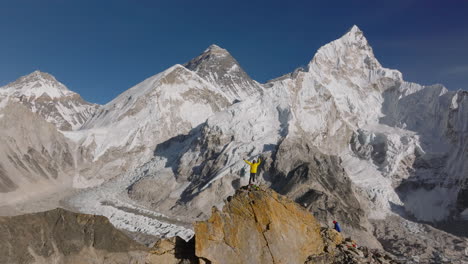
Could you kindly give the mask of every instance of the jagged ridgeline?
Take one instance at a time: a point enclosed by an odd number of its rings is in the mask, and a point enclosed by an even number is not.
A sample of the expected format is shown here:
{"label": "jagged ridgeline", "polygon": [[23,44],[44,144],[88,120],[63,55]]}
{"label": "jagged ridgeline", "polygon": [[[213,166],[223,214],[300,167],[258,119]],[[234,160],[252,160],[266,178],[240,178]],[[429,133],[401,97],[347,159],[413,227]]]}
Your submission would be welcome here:
{"label": "jagged ridgeline", "polygon": [[263,84],[253,81],[226,49],[212,45],[196,58],[182,65],[177,64],[139,83],[105,105],[87,103],[49,74],[35,72],[0,89],[0,214],[13,215],[51,209],[60,205],[85,213],[107,216],[113,225],[132,234],[137,240],[143,235],[162,237],[179,236],[188,241],[193,234],[192,222],[209,218],[212,206],[222,207],[226,198],[248,182],[248,169],[242,159],[263,159],[257,177],[263,185],[301,204],[324,226],[337,219],[344,227],[345,233],[364,245],[374,248],[384,248],[400,258],[420,262],[462,261],[466,260],[468,205],[468,92],[448,90],[441,85],[424,86],[404,81],[400,71],[385,68],[379,63],[362,31],[356,25],[340,38],[320,48],[307,66]]}

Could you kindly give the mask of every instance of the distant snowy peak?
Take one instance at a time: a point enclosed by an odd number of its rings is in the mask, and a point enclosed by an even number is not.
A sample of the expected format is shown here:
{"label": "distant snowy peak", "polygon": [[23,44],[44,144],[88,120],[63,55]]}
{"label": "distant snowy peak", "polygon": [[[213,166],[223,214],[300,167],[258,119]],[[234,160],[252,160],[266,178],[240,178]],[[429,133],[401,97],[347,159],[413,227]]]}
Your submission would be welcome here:
{"label": "distant snowy peak", "polygon": [[376,59],[372,49],[363,33],[357,26],[353,26],[349,31],[340,38],[332,42],[321,47],[309,64],[309,71],[314,72],[323,77],[332,76],[340,77],[338,73],[343,74],[347,77],[357,77],[371,82],[382,77],[386,77],[401,81],[403,77],[399,71],[386,69],[382,67],[378,60]]}
{"label": "distant snowy peak", "polygon": [[[161,114],[165,112],[174,114],[183,105],[190,105],[207,104],[216,111],[223,109],[229,105],[228,99],[210,83],[203,79],[195,73],[187,69],[181,65],[174,65],[168,69],[145,80],[126,91],[107,104],[101,107],[94,117],[88,121],[84,128],[89,128],[104,127],[117,124],[126,119],[142,118],[146,120],[155,117],[166,119],[170,117]],[[194,122],[198,124],[201,121],[194,117]],[[208,116],[202,116],[202,123]],[[172,123],[175,120],[165,120]],[[181,114],[190,115],[189,112]],[[177,120],[181,117],[173,117]],[[148,112],[149,115],[141,114]],[[192,114],[196,115],[195,110]]]}
{"label": "distant snowy peak", "polygon": [[220,89],[232,102],[236,100],[243,100],[253,95],[259,95],[262,91],[262,87],[256,81],[252,80],[249,76],[241,67],[237,61],[231,55],[227,50],[223,49],[218,46],[213,44],[205,50],[202,54],[183,65],[188,69],[195,72],[200,76]]}
{"label": "distant snowy peak", "polygon": [[47,96],[53,99],[74,94],[64,85],[56,80],[52,75],[37,70],[32,73],[28,75],[21,77],[17,80],[1,88],[0,89],[0,94],[14,96],[19,96],[36,97]]}
{"label": "distant snowy peak", "polygon": [[59,130],[74,130],[80,128],[89,117],[93,114],[98,106],[84,101],[79,94],[69,90],[66,86],[58,81],[50,74],[38,71],[35,71],[28,75],[21,77],[17,80],[0,88],[0,101],[17,101],[28,107],[31,111],[37,113],[47,121],[56,125]]}
{"label": "distant snowy peak", "polygon": [[[126,91],[107,104],[99,108],[95,115],[79,131],[66,134],[76,141],[80,141],[89,148],[93,159],[107,165],[109,172],[104,176],[110,178],[122,172],[121,162],[130,167],[147,161],[151,158],[157,145],[173,137],[187,134],[194,128],[205,122],[207,118],[231,105],[230,101],[215,87],[195,73],[180,65],[175,65],[164,71],[145,80]],[[121,157],[118,161],[115,157]]]}

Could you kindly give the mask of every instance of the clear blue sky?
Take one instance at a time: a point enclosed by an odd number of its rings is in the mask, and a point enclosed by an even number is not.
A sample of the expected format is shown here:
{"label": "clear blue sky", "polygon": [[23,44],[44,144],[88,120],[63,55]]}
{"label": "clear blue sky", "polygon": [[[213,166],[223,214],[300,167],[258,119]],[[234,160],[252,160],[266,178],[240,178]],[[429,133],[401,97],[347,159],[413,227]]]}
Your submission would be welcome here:
{"label": "clear blue sky", "polygon": [[277,77],[309,62],[319,47],[341,36],[354,24],[358,25],[364,32],[380,62],[386,67],[399,69],[407,80],[425,84],[442,83],[452,90],[461,89],[468,90],[468,0],[379,1],[371,0],[282,1],[232,0],[227,1],[181,0],[150,1],[146,0],[75,0],[0,0],[0,86],[38,69],[53,74],[56,78],[91,102],[106,103],[125,90],[145,79],[177,63],[184,63],[197,55],[213,43],[227,49],[253,78],[261,82]]}

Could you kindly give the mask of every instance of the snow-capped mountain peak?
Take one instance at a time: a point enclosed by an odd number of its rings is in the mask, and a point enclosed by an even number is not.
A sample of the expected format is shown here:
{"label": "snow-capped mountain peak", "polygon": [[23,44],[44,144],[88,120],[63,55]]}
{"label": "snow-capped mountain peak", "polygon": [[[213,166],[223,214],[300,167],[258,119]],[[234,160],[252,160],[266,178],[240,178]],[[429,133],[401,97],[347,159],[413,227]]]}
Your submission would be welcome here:
{"label": "snow-capped mountain peak", "polygon": [[20,97],[20,96],[33,97],[37,98],[43,96],[47,96],[51,98],[57,98],[74,94],[64,85],[58,81],[51,75],[47,73],[36,70],[32,73],[22,77],[15,81],[5,86],[0,88],[0,94],[5,95]]}
{"label": "snow-capped mountain peak", "polygon": [[376,58],[371,47],[369,44],[363,33],[357,26],[353,26],[349,31],[340,38],[325,45],[320,48],[312,60],[309,65],[309,69],[316,71],[320,68],[322,70],[329,70],[325,73],[330,74],[330,70],[340,69],[371,70],[377,70],[383,68]]}
{"label": "snow-capped mountain peak", "polygon": [[42,116],[45,120],[56,125],[60,130],[69,130],[78,129],[94,112],[97,106],[84,101],[78,94],[70,90],[53,76],[47,73],[37,70],[32,73],[22,77],[13,82],[6,85],[0,88],[0,101],[18,101],[29,108],[33,112],[37,113]]}
{"label": "snow-capped mountain peak", "polygon": [[234,59],[228,51],[214,44],[207,48],[204,52],[184,65],[188,69],[194,72],[204,79],[220,89],[232,102],[236,100],[243,100],[250,96],[260,94],[262,91],[262,87],[258,83],[251,79],[247,73],[242,68],[235,58]]}
{"label": "snow-capped mountain peak", "polygon": [[350,30],[347,31],[349,32],[358,32],[362,33],[362,31],[357,25],[353,25],[350,29]]}
{"label": "snow-capped mountain peak", "polygon": [[230,55],[228,51],[227,50],[222,48],[215,44],[213,44],[209,46],[203,53],[209,53],[216,56],[226,56]]}

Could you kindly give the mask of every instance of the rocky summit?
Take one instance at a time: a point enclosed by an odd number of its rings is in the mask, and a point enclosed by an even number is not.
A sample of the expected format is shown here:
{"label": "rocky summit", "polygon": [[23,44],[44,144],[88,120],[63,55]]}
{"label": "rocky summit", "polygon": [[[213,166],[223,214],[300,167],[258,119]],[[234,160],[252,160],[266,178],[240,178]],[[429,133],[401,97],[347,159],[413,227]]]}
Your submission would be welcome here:
{"label": "rocky summit", "polygon": [[249,187],[244,187],[237,191],[233,197],[229,197],[221,212],[214,206],[211,217],[206,221],[196,222],[195,227],[195,253],[202,263],[223,263],[230,264],[245,263],[286,264],[309,263],[397,263],[391,256],[377,251],[373,253],[365,247],[357,248],[357,243],[350,238],[344,239],[340,232],[327,228],[321,228],[319,223],[311,213],[291,200],[269,189]]}

